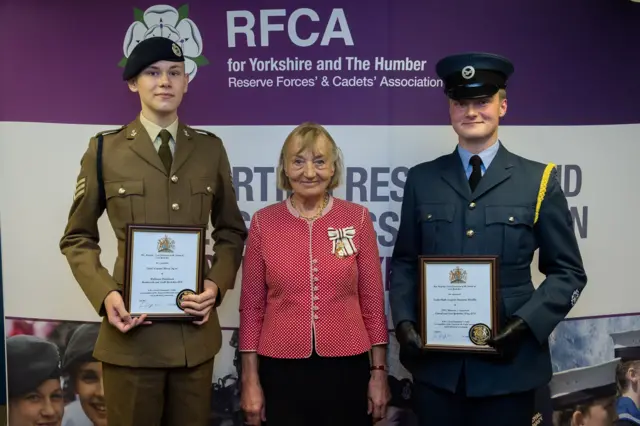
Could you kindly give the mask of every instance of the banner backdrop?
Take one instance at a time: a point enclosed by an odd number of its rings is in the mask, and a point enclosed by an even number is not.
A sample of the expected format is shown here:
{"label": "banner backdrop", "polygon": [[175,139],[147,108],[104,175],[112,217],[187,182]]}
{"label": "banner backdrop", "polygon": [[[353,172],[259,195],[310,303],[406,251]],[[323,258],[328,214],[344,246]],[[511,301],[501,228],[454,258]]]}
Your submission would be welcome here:
{"label": "banner backdrop", "polygon": [[[7,409],[7,380],[5,344],[3,343],[0,347],[0,426],[6,425],[7,417],[6,419]],[[0,294],[2,294],[3,284],[2,253],[2,222],[0,216]],[[4,296],[0,300],[0,317],[2,321],[0,324],[0,336],[5,336]]]}
{"label": "banner backdrop", "polygon": [[[80,159],[92,134],[119,127],[135,118],[140,102],[121,79],[122,65],[137,42],[151,36],[167,36],[183,45],[190,84],[179,118],[222,137],[229,154],[238,201],[248,226],[255,210],[284,199],[275,184],[275,165],[286,134],[307,119],[325,125],[343,151],[346,165],[345,182],[334,194],[369,207],[376,230],[385,282],[399,223],[403,188],[408,167],[453,151],[457,137],[449,125],[446,100],[434,67],[439,57],[472,49],[507,55],[516,65],[508,90],[509,107],[499,137],[508,150],[537,161],[557,163],[590,281],[567,321],[557,328],[550,341],[555,371],[598,364],[614,358],[610,332],[640,329],[638,291],[634,284],[636,243],[640,234],[635,224],[640,195],[632,186],[640,178],[636,162],[640,121],[634,101],[640,97],[640,85],[630,72],[640,68],[640,58],[634,36],[640,21],[640,5],[624,0],[583,2],[542,0],[537,2],[486,1],[481,9],[470,0],[440,2],[335,0],[320,2],[284,0],[169,3],[117,0],[108,3],[5,0],[0,3],[0,16],[7,17],[0,34],[12,46],[0,71],[4,84],[0,107],[0,206],[2,213],[4,293],[7,335],[32,334],[55,341],[63,354],[70,331],[81,323],[99,320],[74,279],[58,247],[73,196]],[[212,425],[241,425],[237,384],[237,336],[240,275],[219,310],[227,345],[219,352],[213,378]],[[394,414],[379,424],[412,425],[407,406],[410,396],[410,377],[397,361],[396,341],[392,338],[390,357]],[[116,253],[115,239],[105,214],[100,221],[102,264],[111,269]],[[79,395],[69,395],[64,410],[66,423],[92,412]],[[533,265],[536,286],[544,279]]]}

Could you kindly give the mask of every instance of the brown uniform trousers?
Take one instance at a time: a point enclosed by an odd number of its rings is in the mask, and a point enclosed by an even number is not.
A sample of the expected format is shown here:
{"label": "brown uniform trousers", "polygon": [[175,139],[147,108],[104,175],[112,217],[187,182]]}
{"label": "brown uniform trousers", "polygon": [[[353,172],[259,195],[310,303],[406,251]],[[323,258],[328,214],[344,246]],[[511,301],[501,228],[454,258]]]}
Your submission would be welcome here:
{"label": "brown uniform trousers", "polygon": [[[236,201],[229,161],[222,141],[213,134],[179,124],[175,151],[170,174],[166,170],[142,123],[137,119],[118,130],[104,134],[103,153],[103,175],[108,217],[117,239],[117,255],[112,276],[100,261],[98,222],[100,215],[96,164],[97,138],[92,138],[82,160],[74,198],[60,247],[84,293],[103,320],[93,356],[104,363],[104,382],[109,426],[148,426],[165,425],[196,426],[208,424],[213,363],[213,358],[221,348],[222,335],[216,307],[221,303],[227,290],[233,287],[242,256],[247,229]],[[102,303],[109,292],[123,289],[126,224],[146,224],[207,225],[210,218],[213,228],[214,256],[211,268],[204,275],[220,287],[216,303],[206,324],[200,326],[190,323],[156,323],[140,326],[124,334],[109,324]]]}

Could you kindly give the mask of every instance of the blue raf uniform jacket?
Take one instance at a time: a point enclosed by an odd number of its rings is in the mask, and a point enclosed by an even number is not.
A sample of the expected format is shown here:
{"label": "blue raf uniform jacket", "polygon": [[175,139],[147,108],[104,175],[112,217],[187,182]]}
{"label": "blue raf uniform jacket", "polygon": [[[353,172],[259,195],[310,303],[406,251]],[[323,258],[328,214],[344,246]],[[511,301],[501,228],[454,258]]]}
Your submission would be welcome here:
{"label": "blue raf uniform jacket", "polygon": [[[497,153],[472,194],[457,150],[450,154],[415,166],[410,169],[405,183],[400,225],[392,258],[390,285],[390,306],[394,327],[403,321],[412,321],[419,332],[419,282],[418,255],[499,255],[500,328],[513,316],[521,317],[532,331],[514,358],[509,361],[478,355],[429,352],[416,359],[400,352],[400,360],[412,374],[414,381],[421,381],[454,392],[461,374],[465,375],[467,396],[490,396],[529,390],[549,382],[552,374],[548,337],[559,322],[563,320],[577,300],[587,281],[567,202],[559,182],[555,168],[514,155],[498,142]],[[546,277],[537,290],[532,285],[531,264],[534,253],[539,247],[539,269]]]}

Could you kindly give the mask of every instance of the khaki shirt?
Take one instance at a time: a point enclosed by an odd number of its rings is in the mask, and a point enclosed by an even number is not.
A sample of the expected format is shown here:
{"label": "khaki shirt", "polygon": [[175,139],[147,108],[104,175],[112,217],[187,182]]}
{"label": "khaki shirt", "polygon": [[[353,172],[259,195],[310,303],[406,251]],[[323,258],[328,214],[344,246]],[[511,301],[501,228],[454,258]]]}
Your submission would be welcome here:
{"label": "khaki shirt", "polygon": [[[140,122],[145,129],[157,152],[158,152],[162,142],[159,136],[160,131],[164,129],[149,120],[141,113],[139,117]],[[169,143],[169,145],[172,155],[175,155],[175,149],[177,137],[177,133],[179,122],[177,118],[173,123],[169,125],[166,129],[170,134],[172,138]]]}

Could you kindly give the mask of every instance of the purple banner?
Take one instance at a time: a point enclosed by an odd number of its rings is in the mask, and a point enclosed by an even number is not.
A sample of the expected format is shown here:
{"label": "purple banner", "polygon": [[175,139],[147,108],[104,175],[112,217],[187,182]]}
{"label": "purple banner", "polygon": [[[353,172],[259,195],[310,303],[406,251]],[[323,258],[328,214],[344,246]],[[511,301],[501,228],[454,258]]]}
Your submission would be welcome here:
{"label": "purple banner", "polygon": [[625,0],[577,1],[540,0],[536,2],[452,0],[439,2],[405,0],[279,1],[188,0],[164,5],[148,1],[116,0],[98,3],[85,1],[45,2],[34,0],[5,0],[0,7],[0,35],[9,48],[1,63],[3,93],[0,103],[0,121],[27,121],[87,124],[126,123],[139,111],[139,101],[122,80],[122,62],[137,40],[154,35],[168,36],[182,43],[192,79],[180,116],[193,125],[292,125],[308,119],[334,125],[448,125],[447,107],[440,81],[435,74],[435,62],[444,55],[472,50],[489,51],[510,57],[516,70],[509,87],[509,110],[503,125],[584,125],[640,122],[634,100],[640,97],[640,82],[631,76],[640,66],[636,34],[640,19],[640,4]]}

